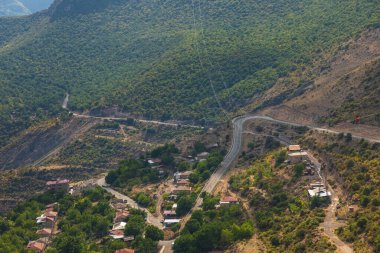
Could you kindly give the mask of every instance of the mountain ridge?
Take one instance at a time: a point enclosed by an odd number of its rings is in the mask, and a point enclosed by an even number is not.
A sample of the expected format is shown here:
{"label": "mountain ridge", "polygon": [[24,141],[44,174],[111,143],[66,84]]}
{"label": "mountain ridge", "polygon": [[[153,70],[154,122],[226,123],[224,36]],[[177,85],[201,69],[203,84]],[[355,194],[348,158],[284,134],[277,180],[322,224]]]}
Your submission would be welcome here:
{"label": "mountain ridge", "polygon": [[[0,82],[4,90],[1,98],[0,119],[0,139],[4,141],[14,134],[37,121],[54,116],[61,112],[60,105],[66,92],[71,93],[70,110],[81,111],[117,107],[123,111],[146,118],[196,120],[200,125],[210,120],[223,122],[226,111],[229,118],[241,107],[253,102],[255,98],[274,85],[279,78],[286,77],[296,70],[300,71],[315,59],[328,52],[333,46],[339,44],[370,26],[379,23],[380,9],[376,1],[341,1],[337,4],[321,4],[317,1],[306,5],[305,0],[292,1],[288,0],[274,1],[233,2],[222,0],[209,2],[193,1],[121,1],[115,0],[93,5],[86,9],[86,1],[56,1],[49,10],[26,17],[2,19],[0,23],[0,72],[4,78]],[[355,14],[357,18],[353,21],[350,17]],[[23,73],[20,77],[11,73]],[[16,126],[10,131],[10,125]]]}

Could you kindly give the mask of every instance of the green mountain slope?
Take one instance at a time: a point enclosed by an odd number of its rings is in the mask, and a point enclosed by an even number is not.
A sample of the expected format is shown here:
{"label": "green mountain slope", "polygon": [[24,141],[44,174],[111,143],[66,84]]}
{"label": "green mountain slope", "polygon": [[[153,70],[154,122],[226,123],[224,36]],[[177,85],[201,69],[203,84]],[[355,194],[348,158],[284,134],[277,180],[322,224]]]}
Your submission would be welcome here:
{"label": "green mountain slope", "polygon": [[102,108],[117,105],[122,110],[147,117],[170,119],[218,119],[225,111],[233,111],[246,104],[257,94],[271,87],[278,77],[286,76],[289,72],[307,65],[334,45],[338,44],[369,26],[378,25],[380,20],[380,0],[338,0],[332,1],[312,0],[277,0],[233,1],[229,0],[203,1],[196,0],[140,1],[104,0],[100,1],[80,0],[57,0],[48,11],[25,18],[0,19],[0,86],[2,90],[0,97],[0,139],[3,143],[8,137],[36,120],[57,114],[66,90],[71,94],[70,107],[75,110]]}

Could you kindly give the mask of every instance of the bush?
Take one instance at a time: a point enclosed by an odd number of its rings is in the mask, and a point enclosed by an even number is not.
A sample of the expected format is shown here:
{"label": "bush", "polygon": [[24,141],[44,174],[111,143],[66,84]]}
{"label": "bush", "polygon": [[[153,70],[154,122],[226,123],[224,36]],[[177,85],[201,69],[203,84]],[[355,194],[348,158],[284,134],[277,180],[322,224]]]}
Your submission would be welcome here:
{"label": "bush", "polygon": [[297,163],[294,167],[294,177],[297,178],[301,177],[303,174],[305,167],[306,166],[302,163],[298,164]]}
{"label": "bush", "polygon": [[153,201],[151,197],[142,192],[141,192],[136,195],[136,199],[137,203],[144,207],[146,207],[150,206]]}
{"label": "bush", "polygon": [[150,239],[154,241],[164,240],[164,232],[159,229],[156,227],[152,225],[148,225],[145,230],[145,237]]}

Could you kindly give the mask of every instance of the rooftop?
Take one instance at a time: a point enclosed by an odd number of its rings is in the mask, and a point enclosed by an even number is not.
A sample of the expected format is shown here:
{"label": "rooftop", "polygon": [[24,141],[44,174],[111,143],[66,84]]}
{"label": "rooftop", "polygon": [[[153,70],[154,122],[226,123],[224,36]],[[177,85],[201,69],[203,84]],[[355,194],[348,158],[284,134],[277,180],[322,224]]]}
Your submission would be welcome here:
{"label": "rooftop", "polygon": [[34,241],[30,241],[27,246],[28,249],[36,250],[37,251],[41,251],[41,252],[45,249],[46,245],[45,243]]}
{"label": "rooftop", "polygon": [[38,235],[51,235],[52,233],[52,229],[48,228],[43,228],[45,229],[41,229],[36,232]]}
{"label": "rooftop", "polygon": [[165,215],[176,215],[176,212],[172,210],[166,210],[162,213]]}
{"label": "rooftop", "polygon": [[201,153],[200,153],[196,156],[201,157],[207,156],[211,153],[207,152],[203,152]]}
{"label": "rooftop", "polygon": [[238,199],[234,197],[230,196],[228,196],[223,198],[219,201],[222,202],[229,202],[227,203],[234,202],[238,202]]}
{"label": "rooftop", "polygon": [[47,181],[46,185],[48,186],[59,185],[63,184],[67,184],[71,181],[67,179],[62,179],[64,180]]}
{"label": "rooftop", "polygon": [[113,226],[113,230],[123,230],[125,228],[126,224],[126,222],[118,222],[120,223],[115,223]]}
{"label": "rooftop", "polygon": [[291,153],[288,155],[293,157],[294,156],[307,156],[308,154],[309,153],[302,151],[304,152],[299,152]]}
{"label": "rooftop", "polygon": [[182,220],[180,219],[165,219],[164,222],[165,223],[169,224],[174,223],[178,223]]}
{"label": "rooftop", "polygon": [[128,217],[129,216],[129,212],[127,211],[120,211],[118,212],[117,212],[115,216],[116,218],[123,217]]}
{"label": "rooftop", "polygon": [[300,145],[289,145],[288,148],[289,151],[300,151],[301,149]]}
{"label": "rooftop", "polygon": [[118,230],[111,230],[110,233],[112,235],[124,236],[124,231],[120,229],[116,229]]}
{"label": "rooftop", "polygon": [[327,197],[331,196],[331,193],[327,191],[325,187],[316,187],[318,188],[310,189],[309,188],[308,192],[311,198],[312,197],[316,197],[314,196],[323,197]]}

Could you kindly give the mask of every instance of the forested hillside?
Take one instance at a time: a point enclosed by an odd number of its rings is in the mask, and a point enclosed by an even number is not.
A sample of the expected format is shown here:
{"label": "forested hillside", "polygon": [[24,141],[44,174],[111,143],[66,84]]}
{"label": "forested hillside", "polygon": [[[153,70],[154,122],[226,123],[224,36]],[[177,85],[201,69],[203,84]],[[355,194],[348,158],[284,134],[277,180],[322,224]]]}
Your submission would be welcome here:
{"label": "forested hillside", "polygon": [[331,48],[368,27],[380,24],[380,0],[337,0],[333,1],[311,0],[275,0],[233,1],[229,0],[203,1],[196,0],[142,1],[103,0],[99,1],[81,0],[57,0],[48,11],[27,17],[0,19],[0,88],[0,143],[5,143],[11,135],[26,127],[35,121],[56,115],[59,111],[65,92],[71,93],[69,106],[74,110],[101,108],[117,105],[121,110],[150,118],[167,119],[220,119],[224,111],[232,112],[251,101],[254,96],[272,86],[279,77],[287,76],[290,72],[308,65]]}

